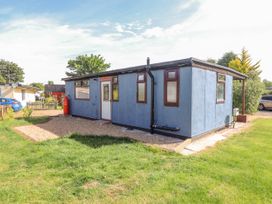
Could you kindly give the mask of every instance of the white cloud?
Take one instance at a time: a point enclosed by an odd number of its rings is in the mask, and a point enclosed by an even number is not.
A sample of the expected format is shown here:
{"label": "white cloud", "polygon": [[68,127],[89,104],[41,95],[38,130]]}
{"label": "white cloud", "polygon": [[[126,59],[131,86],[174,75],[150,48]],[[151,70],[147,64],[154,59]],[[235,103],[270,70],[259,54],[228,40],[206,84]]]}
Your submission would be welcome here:
{"label": "white cloud", "polygon": [[[0,36],[0,57],[17,63],[25,69],[26,75],[26,82],[40,81],[45,82],[52,80],[59,82],[62,77],[65,77],[65,69],[68,59],[79,54],[88,54],[92,53],[101,54],[112,64],[112,69],[120,68],[133,65],[144,64],[147,56],[151,57],[151,62],[157,62],[167,60],[180,59],[193,56],[198,58],[205,59],[209,57],[216,58],[221,57],[224,52],[231,50],[238,53],[244,45],[249,50],[255,60],[262,59],[263,77],[272,80],[272,66],[271,53],[272,19],[267,17],[271,6],[269,1],[262,0],[256,1],[231,0],[225,1],[207,0],[202,2],[199,11],[185,22],[169,26],[165,28],[157,26],[146,28],[148,21],[142,25],[137,22],[131,25],[125,24],[115,24],[111,22],[106,22],[106,26],[115,26],[115,31],[104,33],[98,36],[93,34],[100,26],[84,27],[76,27],[68,25],[63,25],[51,19],[38,18],[34,19],[24,19],[11,21],[1,25]],[[143,26],[139,32],[132,32],[131,29],[136,26]]]}
{"label": "white cloud", "polygon": [[177,10],[179,11],[183,11],[189,8],[195,3],[200,2],[200,0],[188,0],[184,1],[184,0],[180,3],[181,4],[177,6]]}
{"label": "white cloud", "polygon": [[154,21],[150,18],[149,18],[146,23],[147,26],[151,26],[153,22]]}
{"label": "white cloud", "polygon": [[116,24],[115,28],[117,32],[121,32],[121,33],[125,31],[122,25],[120,24]]}

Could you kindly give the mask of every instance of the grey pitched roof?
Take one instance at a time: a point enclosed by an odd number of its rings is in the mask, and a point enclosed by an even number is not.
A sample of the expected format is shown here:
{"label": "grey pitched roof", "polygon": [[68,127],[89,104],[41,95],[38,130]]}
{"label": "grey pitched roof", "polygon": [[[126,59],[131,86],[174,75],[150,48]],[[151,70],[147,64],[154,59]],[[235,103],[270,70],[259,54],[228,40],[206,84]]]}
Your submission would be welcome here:
{"label": "grey pitched roof", "polygon": [[65,85],[55,84],[51,85],[47,84],[46,86],[45,84],[45,93],[52,92],[65,92]]}
{"label": "grey pitched roof", "polygon": [[24,85],[17,83],[0,83],[0,86],[10,87],[17,88],[26,89],[30,89],[36,91],[40,90],[39,89],[35,87],[28,85]]}
{"label": "grey pitched roof", "polygon": [[[201,60],[194,58],[187,58],[185,59],[177,60],[150,64],[151,70],[164,69],[164,68],[175,67],[187,67],[189,66],[194,67],[216,71],[223,72],[230,75],[234,76],[235,79],[246,79],[247,75],[241,73],[233,69],[219,65],[211,63]],[[89,74],[82,76],[63,78],[62,80],[66,81],[70,81],[84,79],[100,77],[114,75],[129,73],[138,72],[144,71],[146,69],[146,65],[139,65],[141,66],[136,66],[125,68],[112,70],[93,74]]]}

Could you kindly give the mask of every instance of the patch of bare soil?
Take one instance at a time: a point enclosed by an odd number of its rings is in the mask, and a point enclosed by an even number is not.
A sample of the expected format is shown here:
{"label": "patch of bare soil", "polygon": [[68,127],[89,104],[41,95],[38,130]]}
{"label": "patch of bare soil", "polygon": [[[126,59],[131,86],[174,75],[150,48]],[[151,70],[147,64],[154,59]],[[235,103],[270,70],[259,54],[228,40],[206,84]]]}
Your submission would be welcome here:
{"label": "patch of bare soil", "polygon": [[90,189],[94,189],[100,186],[100,183],[97,181],[90,181],[92,182],[88,182],[83,185],[83,189],[87,190]]}

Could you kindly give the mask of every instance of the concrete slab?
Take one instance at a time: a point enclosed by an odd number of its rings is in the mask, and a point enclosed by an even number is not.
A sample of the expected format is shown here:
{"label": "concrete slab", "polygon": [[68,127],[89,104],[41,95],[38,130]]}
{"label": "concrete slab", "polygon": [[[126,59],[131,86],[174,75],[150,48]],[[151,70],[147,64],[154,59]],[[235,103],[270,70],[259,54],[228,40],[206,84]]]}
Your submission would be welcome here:
{"label": "concrete slab", "polygon": [[234,128],[231,127],[214,133],[209,134],[204,137],[197,140],[193,141],[189,144],[184,147],[185,148],[181,150],[178,152],[184,155],[189,155],[205,150],[206,148],[214,146],[217,142],[224,140],[236,133],[238,133],[250,126],[250,123],[236,123]]}
{"label": "concrete slab", "polygon": [[187,146],[185,148],[192,151],[197,151],[195,152],[201,151],[208,147],[212,146],[218,142],[219,141],[226,139],[226,137],[223,137],[223,136],[219,134],[214,134],[216,135],[213,135],[209,137],[204,138],[193,142]]}
{"label": "concrete slab", "polygon": [[60,137],[55,134],[39,127],[38,126],[30,125],[29,126],[25,126],[15,127],[14,129],[22,134],[26,137],[34,141],[43,141],[51,139],[56,139]]}

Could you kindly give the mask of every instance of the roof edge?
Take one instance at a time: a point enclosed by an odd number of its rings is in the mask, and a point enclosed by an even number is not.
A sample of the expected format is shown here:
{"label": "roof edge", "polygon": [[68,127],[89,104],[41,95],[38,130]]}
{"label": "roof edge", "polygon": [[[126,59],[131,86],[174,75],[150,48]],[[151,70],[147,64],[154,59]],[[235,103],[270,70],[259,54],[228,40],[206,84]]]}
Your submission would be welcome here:
{"label": "roof edge", "polygon": [[[220,71],[224,71],[230,75],[234,76],[236,80],[237,79],[242,80],[248,78],[248,76],[237,71],[231,68],[211,63],[191,57],[179,60],[169,61],[157,63],[150,64],[151,68],[151,70],[156,70],[171,66],[182,67],[190,66],[193,67],[202,68],[214,71],[218,70]],[[63,81],[70,81],[84,79],[100,77],[114,75],[122,74],[127,73],[131,73],[143,71],[146,69],[146,65],[139,65],[141,66],[136,66],[119,69],[111,70],[109,71],[92,74],[88,74],[83,76],[72,77],[62,78]]]}
{"label": "roof edge", "polygon": [[243,80],[247,78],[248,78],[248,76],[244,74],[229,67],[222,66],[217,64],[211,63],[201,60],[195,58],[191,58],[192,60],[192,66],[195,66],[201,68],[202,65],[218,69],[223,70],[229,74],[230,75],[234,76],[236,78],[234,79]]}

